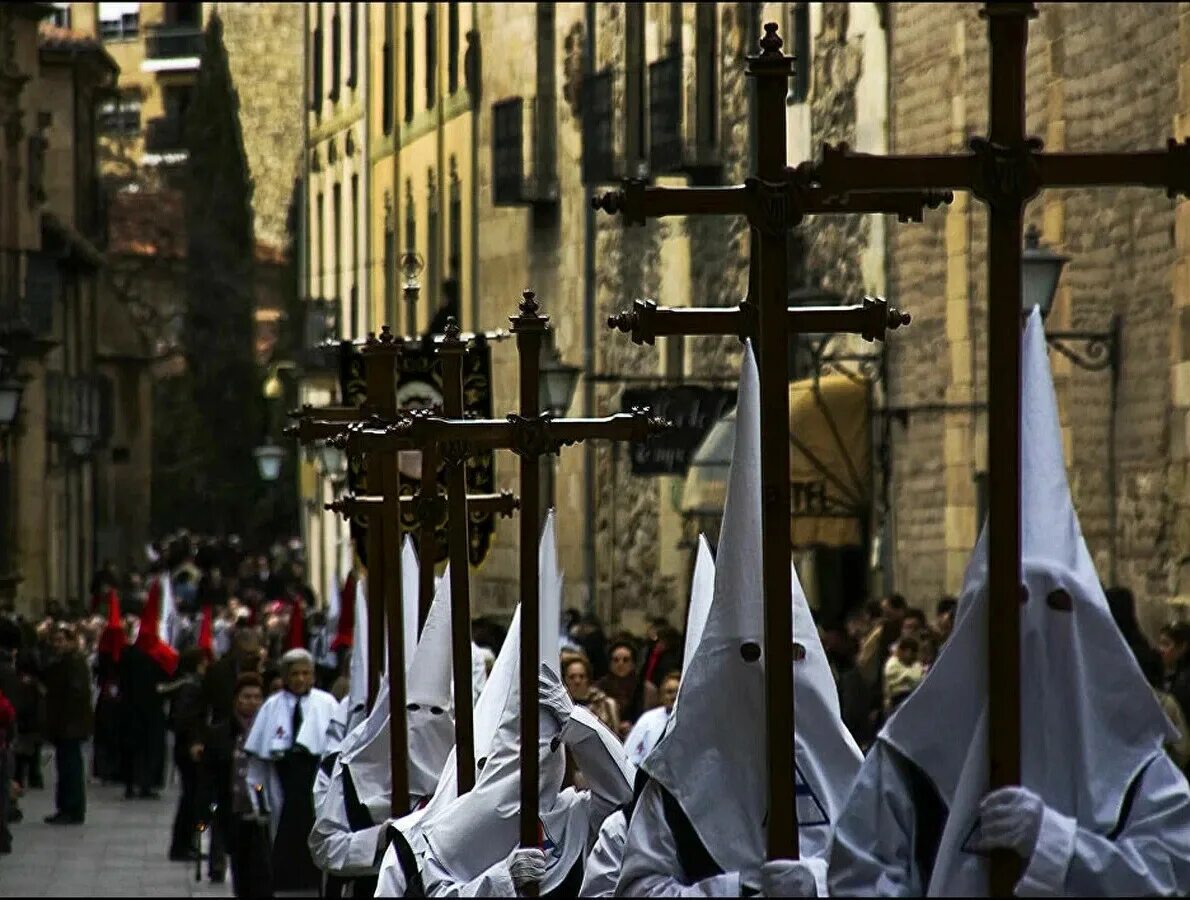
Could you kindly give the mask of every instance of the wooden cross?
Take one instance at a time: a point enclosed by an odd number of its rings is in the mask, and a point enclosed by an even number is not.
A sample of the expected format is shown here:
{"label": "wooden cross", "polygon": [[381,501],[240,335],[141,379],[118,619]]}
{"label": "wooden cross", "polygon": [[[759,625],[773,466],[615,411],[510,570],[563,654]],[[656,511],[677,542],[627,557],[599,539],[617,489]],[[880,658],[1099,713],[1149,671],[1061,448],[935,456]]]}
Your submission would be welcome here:
{"label": "wooden cross", "polygon": [[[1037,16],[1034,2],[988,2],[980,13],[988,22],[990,54],[989,135],[971,139],[967,154],[881,156],[853,153],[846,144],[824,145],[821,162],[809,170],[816,186],[836,199],[872,189],[902,191],[929,189],[967,190],[988,206],[988,356],[989,614],[988,640],[990,789],[1017,784],[1020,780],[1019,584],[1021,575],[1020,506],[1022,240],[1025,205],[1043,189],[1106,186],[1136,186],[1164,188],[1170,197],[1190,193],[1190,142],[1169,140],[1164,150],[1105,153],[1043,153],[1041,140],[1026,136],[1026,51],[1029,19]],[[1011,896],[1020,873],[1020,858],[1006,850],[992,856],[991,887],[993,895]]]}
{"label": "wooden cross", "polygon": [[516,336],[519,366],[520,411],[503,419],[465,419],[425,415],[405,416],[393,423],[356,424],[333,442],[350,453],[391,451],[413,445],[439,444],[449,465],[459,465],[464,458],[486,450],[507,449],[519,455],[521,503],[520,534],[521,657],[520,662],[521,730],[521,797],[520,838],[522,847],[537,847],[539,811],[538,706],[540,595],[538,556],[540,521],[540,456],[560,453],[561,447],[588,440],[639,441],[666,430],[671,426],[642,409],[601,418],[556,418],[540,411],[540,361],[542,340],[550,324],[532,291],[524,291],[517,316],[511,317],[512,333]]}
{"label": "wooden cross", "polygon": [[[636,343],[652,343],[657,335],[730,334],[752,338],[757,351],[760,388],[762,531],[761,561],[764,590],[764,656],[766,660],[767,766],[769,783],[768,858],[797,858],[799,849],[794,789],[794,703],[791,650],[791,513],[788,345],[790,333],[846,332],[859,334],[870,340],[883,338],[886,330],[908,323],[910,317],[873,298],[854,306],[790,308],[786,233],[807,214],[893,213],[902,221],[920,221],[926,208],[934,208],[952,199],[948,192],[921,191],[910,193],[871,191],[844,196],[825,193],[810,181],[803,167],[787,168],[784,125],[764,134],[758,149],[758,174],[739,186],[712,188],[654,188],[639,180],[626,181],[622,189],[592,199],[595,208],[623,215],[626,224],[642,224],[651,217],[713,214],[746,216],[750,224],[751,252],[748,298],[734,308],[682,309],[659,307],[651,301],[637,300],[634,309],[609,318],[609,327],[630,333]],[[787,80],[792,74],[792,58],[782,54],[776,24],[767,24],[759,56],[748,57],[748,74],[756,79],[759,120],[783,123]]]}
{"label": "wooden cross", "polygon": [[[432,440],[420,445],[409,439],[386,448],[367,452],[368,495],[345,497],[326,506],[349,517],[366,510],[373,515],[368,533],[370,559],[382,562],[374,568],[381,585],[369,581],[369,622],[386,622],[390,651],[390,668],[394,668],[393,642],[404,643],[401,584],[400,513],[396,464],[401,451],[419,449],[422,455],[422,476],[417,493],[407,503],[413,507],[421,532],[419,544],[419,626],[424,626],[433,591],[435,531],[444,518],[448,522],[451,561],[452,613],[452,653],[458,792],[470,791],[475,779],[473,702],[470,679],[461,674],[471,672],[471,660],[467,502],[478,512],[493,512],[509,517],[520,503],[511,493],[467,495],[463,461],[448,466],[449,489],[444,503],[436,481],[438,443]],[[385,390],[392,390],[391,370],[401,345],[386,325],[378,338],[370,335],[364,349],[368,397],[366,408],[334,407],[304,410],[291,432],[304,443],[324,439],[333,443],[353,424],[399,421],[394,398],[387,404]],[[463,416],[463,358],[467,348],[453,319],[438,352],[444,357],[444,412]],[[369,628],[369,706],[373,704],[383,645],[380,627]],[[390,754],[394,778],[397,771],[407,773],[407,735],[390,725]],[[405,709],[404,668],[402,663],[399,689],[390,672],[390,709]],[[401,794],[394,780],[393,815],[408,812],[408,800],[400,807]],[[390,555],[387,561],[374,553],[375,534]],[[380,385],[385,358],[390,366],[386,385]],[[395,605],[385,600],[394,584],[398,600]],[[431,410],[415,410],[404,415],[425,415]],[[398,543],[395,552],[389,543],[396,534]]]}

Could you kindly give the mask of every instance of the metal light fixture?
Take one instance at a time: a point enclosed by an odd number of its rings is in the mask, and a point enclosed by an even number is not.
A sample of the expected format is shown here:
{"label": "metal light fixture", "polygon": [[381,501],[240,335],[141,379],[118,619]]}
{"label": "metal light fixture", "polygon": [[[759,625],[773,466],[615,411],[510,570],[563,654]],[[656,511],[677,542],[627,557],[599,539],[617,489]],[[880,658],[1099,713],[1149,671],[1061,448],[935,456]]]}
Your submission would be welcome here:
{"label": "metal light fixture", "polygon": [[1030,225],[1025,232],[1022,256],[1022,297],[1023,313],[1027,315],[1036,306],[1040,307],[1042,318],[1047,318],[1052,308],[1060,275],[1069,258],[1055,253],[1040,243],[1040,230],[1034,225]]}
{"label": "metal light fixture", "polygon": [[406,333],[411,336],[417,336],[417,315],[416,311],[420,290],[419,276],[424,268],[424,259],[415,251],[410,250],[401,255],[400,262],[400,267],[404,280],[403,292],[406,306]]}
{"label": "metal light fixture", "polygon": [[7,350],[0,348],[0,428],[6,429],[13,426],[19,414],[21,400],[24,387],[24,381],[16,375],[17,361]]}
{"label": "metal light fixture", "polygon": [[81,460],[85,459],[89,456],[91,449],[91,440],[88,435],[80,434],[70,435],[69,442],[70,453],[77,459]]}
{"label": "metal light fixture", "polygon": [[564,416],[570,407],[581,371],[580,367],[564,363],[555,346],[547,349],[543,346],[542,354],[543,358],[540,369],[540,407],[558,417]]}
{"label": "metal light fixture", "polygon": [[266,443],[253,451],[257,463],[259,474],[263,481],[274,482],[279,478],[283,460],[286,454],[285,449],[275,444],[269,439]]}
{"label": "metal light fixture", "polygon": [[343,451],[327,442],[323,442],[317,450],[323,473],[332,480],[340,478],[347,472],[347,460],[346,455]]}

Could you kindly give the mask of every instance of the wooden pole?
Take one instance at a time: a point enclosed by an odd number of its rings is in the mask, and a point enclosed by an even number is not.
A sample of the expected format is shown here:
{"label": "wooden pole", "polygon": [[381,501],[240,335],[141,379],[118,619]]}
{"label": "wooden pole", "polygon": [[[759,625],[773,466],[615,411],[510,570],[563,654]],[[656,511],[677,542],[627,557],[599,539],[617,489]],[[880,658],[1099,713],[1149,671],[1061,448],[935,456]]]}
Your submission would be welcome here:
{"label": "wooden pole", "polygon": [[419,563],[418,580],[418,622],[419,632],[423,628],[433,600],[437,554],[437,529],[441,522],[440,512],[442,507],[438,486],[437,473],[441,457],[436,444],[428,444],[421,449],[421,476],[418,494],[418,508],[423,511],[419,518],[419,528],[417,546]]}
{"label": "wooden pole", "polygon": [[[799,853],[794,776],[794,702],[792,660],[791,506],[789,421],[787,211],[778,205],[770,207],[770,227],[756,228],[760,255],[758,278],[759,333],[757,343],[760,390],[762,529],[761,564],[764,588],[764,635],[769,803],[767,836],[769,859],[796,859]],[[783,54],[776,24],[766,23],[759,56],[748,58],[748,74],[754,78],[760,122],[773,123],[758,143],[757,169],[762,194],[767,183],[780,182],[786,167],[784,116],[788,79],[792,73],[792,58]]]}
{"label": "wooden pole", "polygon": [[[409,812],[408,749],[407,720],[405,715],[406,697],[404,637],[401,586],[401,535],[399,505],[399,477],[396,452],[386,451],[371,454],[368,467],[369,489],[372,490],[374,470],[379,476],[379,486],[383,504],[379,521],[369,521],[369,541],[375,531],[381,534],[378,560],[382,560],[384,576],[382,589],[369,584],[369,601],[373,590],[382,595],[387,624],[389,699],[390,756],[392,779],[391,810],[395,817]],[[396,416],[395,371],[400,345],[385,325],[379,338],[371,334],[363,350],[366,369],[369,406],[382,415]],[[369,635],[380,630],[380,619],[369,623]]]}
{"label": "wooden pole", "polygon": [[[521,733],[521,786],[520,843],[523,848],[538,847],[539,795],[539,709],[538,705],[540,598],[538,559],[540,534],[540,472],[538,454],[521,454],[520,467],[521,510],[520,538],[521,646],[520,669]],[[539,305],[532,291],[524,291],[518,315],[510,319],[517,342],[519,370],[520,415],[523,420],[537,419],[539,412],[540,349],[548,320],[539,314]]]}
{"label": "wooden pole", "polygon": [[[988,315],[988,359],[991,364],[988,388],[989,577],[988,594],[989,775],[991,789],[1020,784],[1020,642],[1019,637],[1021,573],[1020,501],[1021,469],[1021,368],[1022,250],[1024,206],[1027,199],[1019,184],[1017,191],[1004,191],[989,197],[988,256],[989,292]],[[1032,4],[1006,4],[1002,12],[995,3],[985,6],[991,48],[989,143],[1014,149],[1025,145],[1025,72],[1027,33]],[[991,853],[990,888],[992,896],[1011,897],[1022,873],[1022,860],[1015,852],[1001,849]]]}
{"label": "wooden pole", "polygon": [[[367,570],[368,658],[368,685],[367,706],[369,711],[374,707],[379,688],[380,673],[384,664],[385,632],[385,605],[387,574],[382,509],[368,517],[367,544],[368,559]],[[377,352],[364,356],[365,380],[368,398],[382,398],[385,392],[385,384],[391,360]],[[367,490],[372,494],[383,496],[385,492],[382,460],[388,455],[381,452],[370,452],[365,455]],[[307,420],[302,420],[298,426],[300,430]],[[375,335],[370,335],[371,340],[376,341]]]}
{"label": "wooden pole", "polygon": [[[447,515],[452,613],[452,646],[458,794],[464,794],[475,785],[475,760],[471,672],[471,608],[469,592],[469,553],[465,455],[446,452],[443,456],[446,462],[447,480]],[[451,317],[446,326],[443,340],[438,349],[442,362],[444,416],[451,418],[462,418],[464,413],[463,382],[463,366],[466,346],[460,338],[457,322]]]}

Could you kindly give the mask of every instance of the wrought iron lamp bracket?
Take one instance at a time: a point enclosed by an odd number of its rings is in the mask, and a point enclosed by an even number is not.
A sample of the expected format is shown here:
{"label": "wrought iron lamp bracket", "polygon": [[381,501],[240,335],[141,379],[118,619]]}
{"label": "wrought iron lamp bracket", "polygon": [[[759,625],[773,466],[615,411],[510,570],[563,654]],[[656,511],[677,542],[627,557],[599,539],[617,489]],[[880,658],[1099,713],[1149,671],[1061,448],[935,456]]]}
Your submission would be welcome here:
{"label": "wrought iron lamp bracket", "polygon": [[1105,332],[1065,331],[1050,332],[1046,334],[1047,345],[1082,369],[1095,372],[1114,369],[1118,366],[1120,351],[1120,341],[1118,327]]}

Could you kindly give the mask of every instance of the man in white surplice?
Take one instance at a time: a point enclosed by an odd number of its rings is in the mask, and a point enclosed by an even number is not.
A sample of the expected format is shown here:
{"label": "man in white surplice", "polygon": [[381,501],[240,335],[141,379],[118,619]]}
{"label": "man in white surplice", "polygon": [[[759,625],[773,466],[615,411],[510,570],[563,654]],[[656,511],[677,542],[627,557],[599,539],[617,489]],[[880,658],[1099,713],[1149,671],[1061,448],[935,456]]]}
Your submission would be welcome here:
{"label": "man in white surplice", "polygon": [[746,344],[741,368],[734,448],[715,570],[713,602],[699,645],[683,677],[669,728],[643,765],[650,778],[637,801],[628,832],[617,896],[739,896],[746,890],[773,896],[813,896],[825,893],[826,856],[830,829],[861,760],[861,753],[840,719],[837,691],[814,622],[795,573],[792,577],[795,707],[795,777],[801,860],[765,860],[765,825],[769,796],[765,751],[767,730],[763,655],[763,592],[760,567],[761,527],[759,380],[751,345]]}
{"label": "man in white surplice", "polygon": [[988,792],[987,691],[987,530],[982,533],[967,569],[954,630],[927,677],[884,727],[863,766],[836,830],[829,874],[830,889],[840,893],[891,896],[988,895],[988,850],[1006,848],[1021,856],[1025,868],[1015,893],[1034,896],[1185,895],[1190,888],[1190,788],[1161,747],[1172,729],[1114,622],[1078,524],[1067,482],[1059,420],[1040,315],[1033,310],[1023,336],[1022,460],[1021,729],[1021,785]]}

